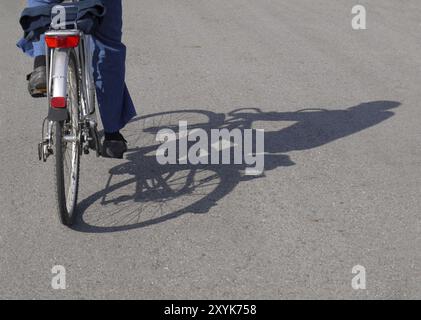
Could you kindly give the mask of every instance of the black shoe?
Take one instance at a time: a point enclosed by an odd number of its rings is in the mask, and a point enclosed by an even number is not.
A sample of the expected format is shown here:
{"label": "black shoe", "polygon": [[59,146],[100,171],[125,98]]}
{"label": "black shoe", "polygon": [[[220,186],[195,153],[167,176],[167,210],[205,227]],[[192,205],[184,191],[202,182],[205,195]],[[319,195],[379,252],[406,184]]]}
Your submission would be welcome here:
{"label": "black shoe", "polygon": [[28,86],[28,90],[31,96],[35,98],[44,97],[46,96],[47,91],[46,66],[40,66],[36,68],[35,68],[33,72],[27,76]]}
{"label": "black shoe", "polygon": [[103,143],[102,152],[102,156],[106,158],[111,158],[122,159],[124,154],[128,150],[127,146],[127,142],[122,135],[118,132],[116,133],[105,133],[105,138]]}

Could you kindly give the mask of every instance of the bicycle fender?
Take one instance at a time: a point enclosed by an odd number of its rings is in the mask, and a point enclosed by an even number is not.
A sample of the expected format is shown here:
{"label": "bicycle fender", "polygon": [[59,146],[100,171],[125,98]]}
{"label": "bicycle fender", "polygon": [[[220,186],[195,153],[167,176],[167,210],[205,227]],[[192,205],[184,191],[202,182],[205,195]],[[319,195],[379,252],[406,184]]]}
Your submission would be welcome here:
{"label": "bicycle fender", "polygon": [[[54,58],[52,68],[52,87],[51,94],[52,98],[57,97],[67,97],[67,77],[69,58],[69,54],[68,50],[64,49],[55,49],[53,55]],[[48,115],[48,119],[52,121],[63,121],[68,120],[69,116],[67,108],[55,108],[50,106]]]}
{"label": "bicycle fender", "polygon": [[54,57],[52,75],[52,97],[67,97],[67,75],[69,59],[69,53],[67,49],[54,49]]}
{"label": "bicycle fender", "polygon": [[58,109],[52,108],[50,106],[48,114],[48,120],[53,121],[57,121],[57,122],[61,121],[65,121],[69,119],[69,114],[66,108],[62,109]]}

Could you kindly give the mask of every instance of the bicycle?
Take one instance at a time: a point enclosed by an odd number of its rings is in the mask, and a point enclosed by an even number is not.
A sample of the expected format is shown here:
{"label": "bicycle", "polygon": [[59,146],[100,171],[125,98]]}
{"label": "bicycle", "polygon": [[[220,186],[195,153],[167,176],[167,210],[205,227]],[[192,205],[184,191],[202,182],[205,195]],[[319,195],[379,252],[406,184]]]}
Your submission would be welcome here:
{"label": "bicycle", "polygon": [[[55,175],[56,197],[58,215],[61,223],[67,226],[71,226],[75,220],[79,187],[80,165],[81,154],[89,154],[90,150],[94,150],[99,158],[101,147],[97,128],[96,99],[92,67],[92,42],[91,35],[86,34],[79,30],[75,22],[72,28],[66,28],[58,30],[52,28],[45,33],[47,65],[47,96],[49,107],[49,112],[42,125],[42,140],[38,146],[39,160],[46,162],[51,155],[55,155]],[[72,3],[79,1],[73,0]]]}

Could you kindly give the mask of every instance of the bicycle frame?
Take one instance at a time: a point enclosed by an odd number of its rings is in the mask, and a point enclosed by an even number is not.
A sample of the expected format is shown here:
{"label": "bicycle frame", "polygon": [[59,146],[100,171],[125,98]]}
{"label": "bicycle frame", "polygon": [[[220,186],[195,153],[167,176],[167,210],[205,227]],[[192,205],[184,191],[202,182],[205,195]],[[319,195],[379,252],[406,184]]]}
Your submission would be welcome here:
{"label": "bicycle frame", "polygon": [[[79,119],[81,127],[81,135],[74,137],[65,137],[69,141],[83,137],[82,143],[93,139],[96,146],[97,156],[99,156],[99,139],[97,133],[97,121],[95,104],[96,98],[92,64],[93,40],[91,36],[84,33],[76,29],[70,30],[51,30],[45,33],[45,37],[59,37],[76,36],[80,39],[77,47],[73,48],[52,48],[46,47],[47,67],[47,75],[48,79],[47,88],[47,96],[49,103],[49,109],[48,116],[43,124],[43,139],[39,147],[40,159],[46,160],[52,153],[52,130],[54,122],[67,120],[68,114],[66,108],[53,108],[50,103],[54,97],[61,97],[65,98],[67,95],[67,70],[71,52],[73,52],[76,62],[76,66],[78,75],[79,101],[80,114]],[[89,154],[89,148],[85,147],[84,152]],[[48,121],[48,125],[47,130],[45,130],[45,121]]]}

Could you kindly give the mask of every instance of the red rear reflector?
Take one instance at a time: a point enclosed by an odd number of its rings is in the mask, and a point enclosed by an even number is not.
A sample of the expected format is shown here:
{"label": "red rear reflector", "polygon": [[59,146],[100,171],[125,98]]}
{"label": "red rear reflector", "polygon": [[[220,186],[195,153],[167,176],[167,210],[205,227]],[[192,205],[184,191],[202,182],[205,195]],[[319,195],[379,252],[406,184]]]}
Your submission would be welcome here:
{"label": "red rear reflector", "polygon": [[80,38],[77,34],[76,36],[47,36],[45,37],[45,41],[48,47],[51,48],[73,48],[78,46],[79,44]]}
{"label": "red rear reflector", "polygon": [[52,108],[66,108],[67,103],[66,98],[62,97],[52,97],[50,103]]}

